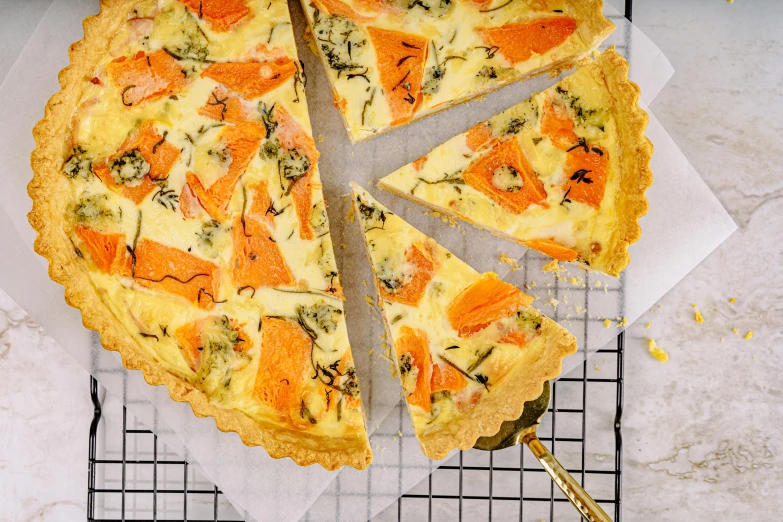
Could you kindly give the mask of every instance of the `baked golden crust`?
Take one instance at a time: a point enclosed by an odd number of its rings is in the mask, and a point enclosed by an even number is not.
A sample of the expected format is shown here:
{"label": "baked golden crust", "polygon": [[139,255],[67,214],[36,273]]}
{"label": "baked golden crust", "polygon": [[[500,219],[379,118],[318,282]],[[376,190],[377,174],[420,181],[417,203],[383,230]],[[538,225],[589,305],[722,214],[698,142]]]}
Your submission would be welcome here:
{"label": "baked golden crust", "polygon": [[62,160],[70,142],[70,118],[81,96],[81,82],[93,76],[90,71],[107,51],[111,39],[137,1],[129,0],[102,0],[100,14],[84,19],[84,38],[69,48],[70,64],[58,74],[61,90],[51,98],[45,109],[45,116],[33,129],[36,145],[30,160],[34,175],[27,188],[34,205],[27,219],[38,233],[34,250],[49,261],[49,276],[65,287],[65,299],[68,304],[81,310],[84,326],[99,333],[103,345],[107,350],[119,352],[124,366],[129,369],[141,370],[149,385],[166,385],[173,400],[190,404],[196,416],[214,418],[218,429],[225,432],[236,432],[247,446],[263,446],[272,458],[289,457],[299,465],[319,464],[330,471],[346,465],[363,470],[373,460],[367,437],[324,438],[283,429],[278,425],[254,420],[239,411],[221,408],[211,403],[206,395],[184,379],[168,372],[146,353],[114,316],[91,281],[85,264],[78,258],[68,237],[61,226],[70,192],[67,178],[61,174]]}
{"label": "baked golden crust", "polygon": [[[614,30],[614,24],[602,14],[603,0],[568,1],[579,16],[580,24],[576,32],[584,43],[584,51],[561,57],[542,67],[533,70],[527,73],[493,81],[488,88],[477,90],[457,99],[431,107],[425,110],[418,111],[412,120],[400,124],[387,126],[373,133],[358,138],[351,130],[351,124],[345,111],[340,108],[340,103],[346,101],[340,94],[335,77],[327,71],[327,76],[334,101],[352,144],[356,144],[405,126],[455,106],[492,93],[511,84],[528,80],[543,75],[555,76],[576,66],[579,61],[590,55]],[[308,23],[307,32],[308,48],[318,56],[324,65],[330,62],[322,48],[316,45],[312,33],[314,22],[309,6],[313,4],[310,0],[299,0]]]}
{"label": "baked golden crust", "polygon": [[595,60],[589,65],[601,75],[613,100],[613,110],[618,126],[621,171],[620,190],[616,201],[617,223],[605,260],[604,272],[617,277],[627,266],[630,261],[627,247],[641,238],[641,228],[637,221],[648,212],[648,203],[644,192],[653,183],[653,176],[649,165],[652,157],[653,145],[645,135],[646,128],[649,120],[647,113],[639,107],[640,89],[638,85],[628,79],[629,64],[612,46],[604,52],[596,55]]}
{"label": "baked golden crust", "polygon": [[429,458],[439,460],[445,458],[451,450],[457,449],[464,450],[470,449],[480,437],[496,435],[502,422],[519,418],[522,414],[525,402],[535,399],[542,393],[544,382],[558,377],[562,370],[562,359],[576,352],[577,346],[575,337],[546,317],[542,325],[542,333],[526,349],[526,364],[517,365],[512,372],[466,415],[465,422],[447,424],[445,429],[423,434],[419,439],[423,451]]}

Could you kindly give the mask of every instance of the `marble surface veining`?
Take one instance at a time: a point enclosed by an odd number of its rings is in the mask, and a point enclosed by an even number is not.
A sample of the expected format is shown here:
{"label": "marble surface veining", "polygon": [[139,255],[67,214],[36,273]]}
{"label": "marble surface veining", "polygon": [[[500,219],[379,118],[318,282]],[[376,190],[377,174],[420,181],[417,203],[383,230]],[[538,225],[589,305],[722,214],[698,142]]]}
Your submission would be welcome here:
{"label": "marble surface veining", "polygon": [[[636,0],[633,20],[665,51],[677,73],[650,107],[740,226],[737,232],[628,330],[625,385],[623,509],[624,520],[688,521],[727,520],[763,521],[779,519],[783,506],[783,333],[783,257],[780,240],[783,223],[783,140],[783,32],[783,1],[737,0],[731,5],[722,0]],[[87,374],[0,290],[0,522],[83,520],[86,507],[87,433],[92,410],[88,395]],[[654,337],[669,354],[669,363],[661,364],[646,353],[646,337]],[[697,304],[705,322],[696,323],[692,304]],[[12,17],[6,1],[0,1],[0,10]],[[743,339],[752,330],[753,339]]]}

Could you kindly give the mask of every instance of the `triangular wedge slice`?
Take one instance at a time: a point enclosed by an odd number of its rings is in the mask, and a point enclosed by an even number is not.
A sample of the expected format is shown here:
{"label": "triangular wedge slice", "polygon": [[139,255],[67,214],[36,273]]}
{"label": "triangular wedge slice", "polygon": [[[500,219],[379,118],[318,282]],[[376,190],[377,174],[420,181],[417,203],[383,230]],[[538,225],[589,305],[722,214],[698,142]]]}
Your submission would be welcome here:
{"label": "triangular wedge slice", "polygon": [[421,158],[382,179],[378,185],[412,200],[462,219],[502,237],[522,244],[562,261],[568,261],[617,277],[630,261],[626,247],[640,238],[641,230],[637,222],[649,208],[644,193],[653,181],[649,166],[653,147],[644,134],[648,116],[638,105],[639,87],[628,79],[628,64],[613,48],[581,62],[576,72],[552,87],[453,138]]}
{"label": "triangular wedge slice", "polygon": [[429,237],[420,232],[372,198],[366,191],[353,184],[353,202],[374,274],[378,299],[393,347],[398,372],[414,428],[423,451],[429,458],[442,459],[453,449],[469,449],[480,436],[494,435],[503,421],[519,418],[525,402],[539,396],[544,382],[560,375],[562,359],[576,351],[576,340],[569,332],[531,306],[533,299],[491,273],[480,274]]}
{"label": "triangular wedge slice", "polygon": [[615,28],[602,14],[602,0],[300,0],[311,27],[311,43],[323,62],[334,96],[334,103],[340,112],[351,140],[358,142],[494,90],[504,85],[543,73],[568,69],[598,46]]}
{"label": "triangular wedge slice", "polygon": [[66,301],[82,310],[84,326],[99,331],[105,348],[121,352],[126,368],[142,370],[148,383],[168,386],[172,399],[191,403],[195,415],[213,417],[220,430],[237,432],[246,445],[262,445],[273,458],[290,457],[300,465],[319,464],[330,470],[346,465],[364,469],[372,459],[343,310],[343,296],[335,261],[303,87],[304,81],[285,0],[159,0],[154,2],[104,1],[99,15],[85,20],[85,39],[71,47],[71,65],[59,75],[63,90],[53,97],[34,132],[37,143],[31,162],[36,175],[28,188],[34,204],[29,220],[39,233],[35,249],[50,261],[50,277],[66,286]]}

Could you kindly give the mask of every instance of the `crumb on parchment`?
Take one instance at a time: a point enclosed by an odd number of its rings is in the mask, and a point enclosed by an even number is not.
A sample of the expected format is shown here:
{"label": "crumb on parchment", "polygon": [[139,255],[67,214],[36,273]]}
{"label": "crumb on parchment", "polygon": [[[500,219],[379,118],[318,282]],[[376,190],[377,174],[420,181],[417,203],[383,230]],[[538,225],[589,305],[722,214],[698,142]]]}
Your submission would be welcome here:
{"label": "crumb on parchment", "polygon": [[739,329],[735,327],[735,328],[732,329],[732,331],[733,333],[738,335],[739,333]]}
{"label": "crumb on parchment", "polygon": [[697,323],[703,323],[704,321],[704,319],[700,311],[697,309],[694,314],[694,318]]}
{"label": "crumb on parchment", "polygon": [[647,338],[647,345],[648,351],[652,357],[661,362],[667,362],[669,358],[667,353],[661,348],[657,345],[656,341],[652,338]]}
{"label": "crumb on parchment", "polygon": [[558,260],[554,259],[553,260],[549,262],[545,265],[542,267],[542,271],[545,272],[552,272],[556,273],[556,274],[560,272],[560,268]]}
{"label": "crumb on parchment", "polygon": [[744,337],[744,339],[748,340],[752,338],[753,336],[753,331],[748,331]]}
{"label": "crumb on parchment", "polygon": [[511,271],[517,271],[523,268],[518,265],[516,260],[508,256],[504,253],[501,253],[499,257],[499,261],[506,264],[510,266]]}
{"label": "crumb on parchment", "polygon": [[609,319],[604,319],[603,322],[604,327],[606,328],[610,328],[612,321]]}
{"label": "crumb on parchment", "polygon": [[650,324],[649,322],[645,324],[645,328],[647,329],[651,328],[652,324],[651,326],[651,322]]}
{"label": "crumb on parchment", "polygon": [[737,299],[735,297],[731,297],[729,300],[729,303],[734,304],[732,303],[736,303]]}

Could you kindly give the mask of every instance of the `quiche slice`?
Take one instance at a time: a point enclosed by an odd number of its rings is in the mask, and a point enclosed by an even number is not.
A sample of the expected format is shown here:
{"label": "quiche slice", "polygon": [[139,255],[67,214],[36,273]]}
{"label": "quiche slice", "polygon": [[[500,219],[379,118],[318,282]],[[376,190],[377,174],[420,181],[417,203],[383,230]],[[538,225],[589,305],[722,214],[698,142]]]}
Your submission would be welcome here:
{"label": "quiche slice", "polygon": [[357,379],[344,319],[343,296],[335,263],[304,92],[304,76],[297,55],[285,0],[104,0],[99,14],[84,21],[85,39],[70,48],[71,63],[60,75],[62,90],[52,98],[34,131],[37,146],[31,157],[34,177],[28,188],[34,204],[29,220],[38,233],[35,249],[49,260],[51,278],[65,286],[66,302],[81,309],[85,326],[99,332],[106,349],[119,351],[127,369],[141,369],[150,385],[167,385],[174,400],[189,402],[197,416],[212,416],[220,430],[237,432],[247,446],[262,445],[273,458],[289,457],[302,466],[317,463],[330,470],[345,465],[363,469],[372,461]]}
{"label": "quiche slice", "polygon": [[646,212],[648,207],[644,192],[653,183],[649,165],[653,148],[645,134],[648,116],[638,105],[639,87],[628,79],[628,63],[612,48],[579,63],[577,71],[552,87],[453,138],[421,158],[382,179],[378,185],[402,196],[462,219],[502,237],[522,244],[561,261],[567,261],[617,277],[629,263],[628,246],[639,239],[642,231],[637,222]]}
{"label": "quiche slice", "polygon": [[416,435],[426,456],[441,460],[453,449],[470,449],[479,437],[495,435],[503,421],[515,419],[521,415],[525,401],[539,397],[544,382],[560,375],[562,359],[576,351],[576,340],[569,332],[531,306],[532,298],[492,273],[480,274],[429,237],[414,228],[375,200],[366,191],[353,184],[353,206],[361,227],[374,276],[377,295],[396,357],[396,365]]}
{"label": "quiche slice", "polygon": [[507,84],[543,73],[568,69],[600,44],[613,31],[613,24],[602,16],[602,0],[300,0],[311,27],[311,42],[320,56],[332,88],[335,106],[339,109],[351,141],[357,142],[489,92]]}

